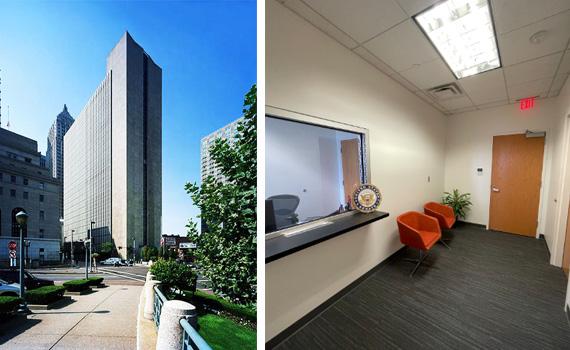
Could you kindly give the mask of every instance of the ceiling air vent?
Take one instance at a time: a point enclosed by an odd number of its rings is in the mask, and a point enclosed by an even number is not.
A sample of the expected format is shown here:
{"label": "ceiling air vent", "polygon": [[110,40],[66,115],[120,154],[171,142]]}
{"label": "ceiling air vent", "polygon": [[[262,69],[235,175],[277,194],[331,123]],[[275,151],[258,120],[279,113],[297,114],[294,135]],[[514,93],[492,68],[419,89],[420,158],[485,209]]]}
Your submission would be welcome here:
{"label": "ceiling air vent", "polygon": [[434,99],[438,101],[446,100],[456,98],[462,96],[462,92],[459,87],[456,83],[451,83],[432,88],[427,90],[427,93]]}

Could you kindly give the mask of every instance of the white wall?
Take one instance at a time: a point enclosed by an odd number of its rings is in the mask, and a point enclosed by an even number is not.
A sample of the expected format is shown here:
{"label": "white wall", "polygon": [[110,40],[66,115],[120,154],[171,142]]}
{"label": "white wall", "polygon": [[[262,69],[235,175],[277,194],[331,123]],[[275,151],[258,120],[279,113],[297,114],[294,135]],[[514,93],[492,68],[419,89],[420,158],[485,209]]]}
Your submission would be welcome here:
{"label": "white wall", "polygon": [[423,203],[440,198],[444,187],[445,117],[440,113],[392,80],[274,0],[269,0],[267,4],[266,29],[266,97],[267,105],[350,124],[368,129],[370,137],[371,182],[381,189],[384,199],[380,209],[390,213],[390,217],[311,247],[266,265],[266,340],[270,339],[379,263],[401,247],[395,221],[397,215],[409,210],[421,210]]}
{"label": "white wall", "polygon": [[[508,105],[449,116],[447,127],[447,136],[445,170],[445,188],[447,192],[456,188],[463,192],[471,193],[473,205],[467,216],[466,221],[488,226],[490,197],[493,136],[510,134],[523,133],[527,130],[538,131],[546,131],[545,161],[543,167],[543,187],[538,231],[546,236],[547,241],[551,244],[552,235],[545,231],[546,221],[544,217],[549,189],[549,181],[551,173],[553,146],[557,130],[553,128],[558,107],[555,99],[537,100],[534,109],[521,111],[518,105]],[[482,175],[477,172],[477,168],[483,168]]]}

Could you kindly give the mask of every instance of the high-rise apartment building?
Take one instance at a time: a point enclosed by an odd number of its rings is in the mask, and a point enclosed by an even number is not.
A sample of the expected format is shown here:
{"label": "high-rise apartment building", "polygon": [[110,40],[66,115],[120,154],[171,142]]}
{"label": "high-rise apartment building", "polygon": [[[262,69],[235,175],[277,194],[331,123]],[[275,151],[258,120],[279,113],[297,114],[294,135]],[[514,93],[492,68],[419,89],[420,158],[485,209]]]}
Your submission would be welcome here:
{"label": "high-rise apartment building", "polygon": [[136,242],[137,249],[145,245],[158,245],[161,233],[162,169],[162,70],[127,32],[108,55],[106,75],[64,138],[65,149],[64,158],[64,234],[69,241],[70,230],[74,230],[74,239],[84,239],[93,221],[92,243],[95,252],[103,242],[113,241],[121,257],[126,257],[128,249]]}
{"label": "high-rise apartment building", "polygon": [[217,130],[201,139],[201,179],[203,182],[206,176],[212,176],[220,181],[224,181],[224,177],[216,166],[210,155],[209,151],[216,139],[226,139],[231,143],[234,141],[237,134],[237,127],[239,122],[243,120],[243,118],[239,118],[233,122]]}
{"label": "high-rise apartment building", "polygon": [[29,216],[27,225],[22,233],[30,241],[29,252],[29,258],[40,262],[59,261],[61,226],[59,221],[60,215],[60,183],[51,176],[49,169],[42,165],[42,156],[38,150],[36,141],[0,127],[0,248],[0,263],[6,263],[8,259],[8,252],[6,248],[9,241],[18,239],[20,228],[16,221],[15,215],[20,211],[25,211]]}
{"label": "high-rise apartment building", "polygon": [[63,164],[64,144],[63,142],[65,134],[74,122],[74,120],[67,110],[67,106],[64,105],[63,111],[57,115],[56,119],[50,128],[47,140],[46,164],[54,178],[58,179],[61,185],[60,204],[60,217],[63,217]]}

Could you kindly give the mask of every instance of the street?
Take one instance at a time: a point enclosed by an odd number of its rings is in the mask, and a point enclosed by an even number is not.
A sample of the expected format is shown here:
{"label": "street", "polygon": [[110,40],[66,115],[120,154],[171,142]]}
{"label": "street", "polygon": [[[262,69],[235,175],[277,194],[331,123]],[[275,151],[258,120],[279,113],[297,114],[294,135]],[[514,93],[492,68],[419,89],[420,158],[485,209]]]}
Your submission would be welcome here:
{"label": "street", "polygon": [[[123,266],[119,267],[107,266],[97,266],[97,272],[88,274],[90,276],[104,277],[104,283],[110,285],[144,285],[148,267],[143,265],[136,266]],[[55,268],[33,269],[27,271],[39,278],[53,280],[57,285],[69,280],[83,278],[85,274],[85,267],[78,267],[76,268]],[[209,280],[202,276],[198,272],[197,289],[205,290],[207,291],[211,290]]]}
{"label": "street", "polygon": [[[143,285],[145,280],[148,269],[146,266],[126,266],[122,267],[102,266],[98,266],[97,272],[89,273],[89,276],[104,277],[104,283],[110,285]],[[57,285],[69,280],[84,278],[85,272],[85,267],[79,267],[77,268],[55,268],[33,269],[27,271],[39,278],[53,280]]]}

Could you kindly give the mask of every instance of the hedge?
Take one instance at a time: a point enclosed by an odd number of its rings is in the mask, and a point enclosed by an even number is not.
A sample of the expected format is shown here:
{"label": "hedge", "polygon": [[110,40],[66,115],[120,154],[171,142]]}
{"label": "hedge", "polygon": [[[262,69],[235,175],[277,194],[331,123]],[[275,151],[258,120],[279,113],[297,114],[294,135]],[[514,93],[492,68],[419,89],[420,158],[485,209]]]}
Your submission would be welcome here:
{"label": "hedge", "polygon": [[241,305],[232,303],[218,296],[206,293],[197,289],[192,298],[195,304],[201,304],[207,307],[215,309],[221,311],[226,311],[236,316],[243,317],[247,319],[252,321],[256,321],[257,317],[257,313],[255,309],[249,306]]}
{"label": "hedge", "polygon": [[61,286],[57,286],[46,286],[42,287],[32,290],[27,291],[25,295],[26,301],[31,304],[37,304],[46,305],[61,299],[65,291],[65,287]]}
{"label": "hedge", "polygon": [[84,279],[79,279],[75,280],[71,280],[63,283],[63,285],[67,291],[74,292],[80,292],[89,289],[91,281]]}
{"label": "hedge", "polygon": [[92,286],[96,286],[102,284],[102,283],[104,279],[103,277],[89,277],[88,280],[90,282],[89,285]]}
{"label": "hedge", "polygon": [[13,312],[17,310],[21,302],[21,298],[14,296],[0,296],[0,315],[5,314],[7,314]]}

